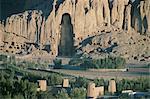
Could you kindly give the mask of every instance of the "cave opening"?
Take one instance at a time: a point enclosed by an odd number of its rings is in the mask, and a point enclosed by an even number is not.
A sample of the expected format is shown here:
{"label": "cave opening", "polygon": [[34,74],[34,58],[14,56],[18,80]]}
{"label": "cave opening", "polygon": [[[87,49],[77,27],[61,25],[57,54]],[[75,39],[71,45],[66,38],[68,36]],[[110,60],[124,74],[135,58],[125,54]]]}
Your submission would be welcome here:
{"label": "cave opening", "polygon": [[62,15],[61,26],[60,40],[58,48],[58,56],[65,57],[70,57],[74,55],[74,42],[73,37],[74,35],[73,30],[73,26],[71,22],[71,18],[69,14],[67,13],[66,13]]}

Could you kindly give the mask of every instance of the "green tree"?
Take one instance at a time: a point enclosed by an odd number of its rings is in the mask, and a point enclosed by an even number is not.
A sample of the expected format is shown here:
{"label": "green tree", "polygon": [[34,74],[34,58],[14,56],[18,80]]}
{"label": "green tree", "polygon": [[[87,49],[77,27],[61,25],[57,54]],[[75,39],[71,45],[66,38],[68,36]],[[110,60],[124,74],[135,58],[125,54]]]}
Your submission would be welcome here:
{"label": "green tree", "polygon": [[86,97],[86,89],[84,88],[76,88],[72,89],[72,90],[70,95],[72,99],[85,99]]}
{"label": "green tree", "polygon": [[56,96],[57,99],[69,99],[69,96],[66,90],[65,89],[61,89],[60,92],[59,90]]}
{"label": "green tree", "polygon": [[80,88],[80,87],[87,88],[88,82],[89,82],[86,78],[82,77],[78,77],[77,79],[76,77],[75,85],[73,86]]}
{"label": "green tree", "polygon": [[57,74],[51,74],[50,76],[49,74],[47,81],[48,79],[48,85],[52,85],[50,86],[62,84],[62,79],[63,79],[61,75]]}
{"label": "green tree", "polygon": [[37,85],[28,81],[29,80],[25,80],[23,83],[24,91],[23,92],[25,99],[31,99],[35,97],[36,95],[37,89]]}
{"label": "green tree", "polygon": [[80,64],[81,68],[86,69],[84,70],[89,69],[97,69],[102,68],[113,69],[120,68],[124,68],[126,62],[124,58],[120,57],[107,57],[109,58],[97,59],[83,59],[83,62]]}
{"label": "green tree", "polygon": [[0,61],[1,61],[5,62],[7,59],[7,55],[5,55],[1,54],[0,57]]}
{"label": "green tree", "polygon": [[83,63],[80,64],[80,67],[86,70],[86,69],[95,68],[95,66],[92,61],[91,59],[83,59]]}
{"label": "green tree", "polygon": [[78,58],[74,58],[69,61],[69,65],[79,66],[81,66],[79,65],[83,63],[83,59]]}
{"label": "green tree", "polygon": [[60,59],[57,59],[53,60],[54,65],[54,69],[61,69],[62,67],[62,60]]}
{"label": "green tree", "polygon": [[0,93],[0,98],[3,99],[12,99],[11,96],[12,95],[1,95]]}
{"label": "green tree", "polygon": [[96,86],[100,87],[98,86],[104,86],[105,84],[105,83],[104,79],[100,78],[102,79],[94,79],[94,84],[95,82]]}
{"label": "green tree", "polygon": [[13,98],[11,99],[25,99],[23,95],[21,94],[20,94],[13,96]]}
{"label": "green tree", "polygon": [[55,99],[55,98],[52,93],[53,92],[49,91],[43,92],[41,91],[37,93],[37,99]]}

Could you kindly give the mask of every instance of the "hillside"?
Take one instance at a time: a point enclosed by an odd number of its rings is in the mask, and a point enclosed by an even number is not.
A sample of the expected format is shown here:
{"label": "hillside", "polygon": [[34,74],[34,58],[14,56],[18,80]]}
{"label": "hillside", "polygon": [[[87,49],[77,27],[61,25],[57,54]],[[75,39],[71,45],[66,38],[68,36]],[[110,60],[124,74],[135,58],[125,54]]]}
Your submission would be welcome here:
{"label": "hillside", "polygon": [[84,56],[94,58],[106,57],[110,55],[115,56],[122,56],[128,60],[145,61],[149,61],[150,57],[150,0],[136,0],[132,2],[129,0],[66,0],[58,0],[54,0],[54,2],[51,0],[30,0],[22,1],[18,0],[14,2],[14,0],[6,1],[2,0],[0,1],[1,5],[0,38],[0,52],[5,53],[10,53],[18,55],[26,56],[28,55],[32,57],[49,55],[51,57],[61,56],[62,57],[79,57]]}

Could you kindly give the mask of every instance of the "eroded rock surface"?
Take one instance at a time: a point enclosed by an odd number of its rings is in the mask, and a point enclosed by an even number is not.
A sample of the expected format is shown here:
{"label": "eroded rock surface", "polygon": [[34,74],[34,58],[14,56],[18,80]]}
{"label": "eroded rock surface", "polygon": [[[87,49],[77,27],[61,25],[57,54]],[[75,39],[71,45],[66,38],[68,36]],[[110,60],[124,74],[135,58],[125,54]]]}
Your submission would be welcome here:
{"label": "eroded rock surface", "polygon": [[[67,42],[69,43],[73,43],[75,50],[81,54],[87,54],[91,56],[102,56],[105,54],[120,55],[126,57],[127,59],[144,56],[149,58],[150,54],[150,47],[149,49],[150,43],[150,0],[136,0],[134,3],[129,0],[111,0],[111,2],[108,0],[65,0],[61,3],[56,0],[54,0],[48,17],[45,17],[42,11],[38,10],[32,10],[26,11],[22,13],[12,15],[5,20],[0,22],[0,51],[3,52],[16,54],[23,55],[31,54],[35,52],[36,50],[43,51],[44,54],[48,54],[55,57],[55,56],[59,55],[59,46],[62,34],[61,27],[62,17],[64,14],[68,14],[70,18],[73,31],[73,42]],[[34,9],[38,8],[43,7],[38,5]]]}

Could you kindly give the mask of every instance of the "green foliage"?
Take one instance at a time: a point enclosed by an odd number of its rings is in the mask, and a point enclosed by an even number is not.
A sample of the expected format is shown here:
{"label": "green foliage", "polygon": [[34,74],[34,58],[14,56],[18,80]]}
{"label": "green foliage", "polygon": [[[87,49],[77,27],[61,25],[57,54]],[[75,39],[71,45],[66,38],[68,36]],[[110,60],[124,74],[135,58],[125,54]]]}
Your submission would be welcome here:
{"label": "green foliage", "polygon": [[11,96],[12,95],[2,95],[0,92],[0,98],[3,99],[12,99]]}
{"label": "green foliage", "polygon": [[16,76],[12,73],[15,73],[10,71],[10,72],[3,71],[2,73],[1,71],[0,78],[1,78],[0,81],[0,92],[2,96],[5,99],[6,96],[9,99],[8,97],[9,95],[11,99],[31,99],[35,97],[36,95],[37,85],[34,83],[30,82],[27,80],[18,80]]}
{"label": "green foliage", "polygon": [[72,84],[72,87],[76,87],[81,88],[79,87],[87,88],[87,86],[89,82],[90,81],[83,77],[79,77],[75,79],[77,80],[73,83],[75,84]]}
{"label": "green foliage", "polygon": [[19,95],[15,95],[12,99],[25,99],[23,95],[21,94],[17,94]]}
{"label": "green foliage", "polygon": [[81,65],[80,64],[81,68],[82,68],[86,70],[86,69],[95,68],[95,66],[92,61],[92,60],[85,59]]}
{"label": "green foliage", "polygon": [[110,69],[115,69],[124,68],[126,62],[124,58],[118,57],[107,57],[109,58],[99,59],[84,59],[82,63],[80,64],[81,68],[88,69],[99,69],[103,68]]}
{"label": "green foliage", "polygon": [[149,78],[141,78],[137,79],[131,79],[133,80],[124,79],[117,81],[117,88],[118,92],[121,92],[123,90],[128,90],[132,89],[134,91],[145,91],[146,89],[150,89]]}
{"label": "green foliage", "polygon": [[74,59],[70,60],[69,65],[74,65],[79,66],[84,69],[86,70],[87,69],[99,69],[103,68],[110,69],[115,69],[124,68],[124,67],[126,63],[125,59],[121,57],[107,57],[109,58],[99,59],[90,59],[86,58],[80,59]]}
{"label": "green foliage", "polygon": [[23,60],[25,61],[18,61],[16,65],[18,67],[22,69],[30,68],[34,69],[32,68],[39,68],[44,69],[48,67],[48,62],[46,61],[42,62],[38,61],[37,62],[33,61],[29,61]]}
{"label": "green foliage", "polygon": [[16,65],[22,68],[36,68],[40,65],[34,62],[24,61],[20,62]]}
{"label": "green foliage", "polygon": [[56,96],[57,99],[69,99],[69,95],[67,94],[67,90],[63,89],[62,89],[59,91],[58,92]]}
{"label": "green foliage", "polygon": [[54,65],[54,69],[61,69],[62,67],[61,63],[62,65],[62,60],[60,59],[55,59],[54,61],[53,59]]}
{"label": "green foliage", "polygon": [[150,63],[146,66],[149,68],[150,68]]}
{"label": "green foliage", "polygon": [[[4,64],[7,68],[4,68],[7,70],[1,70],[0,77],[0,97],[2,97],[2,99],[45,99],[56,99],[54,98],[61,99],[68,99],[69,97],[68,92],[64,89],[63,89],[57,92],[59,93],[53,94],[52,95],[53,90],[46,92],[41,92],[37,93],[36,89],[37,89],[36,81],[41,78],[42,79],[43,78],[47,80],[49,86],[53,86],[62,84],[62,79],[63,79],[62,75],[54,73],[51,73],[45,76],[44,74],[44,76],[37,73],[34,74],[34,72],[29,73],[29,72],[22,73],[21,69],[14,64],[10,62],[10,64],[7,64],[7,66]],[[83,66],[86,68],[123,68],[121,67],[125,64],[125,60],[123,58],[117,57],[110,57],[108,58],[95,60],[87,59],[80,59],[83,61],[79,61],[80,64],[78,65]],[[125,79],[121,80],[117,80],[117,88],[118,92],[121,92],[123,90],[132,89],[135,91],[145,91],[146,89],[150,89],[149,79],[145,78],[138,78],[140,79],[135,79],[129,80]],[[79,77],[72,81],[71,83],[71,87],[73,88],[69,94],[72,99],[84,99],[86,95],[85,87],[86,89],[89,82],[89,80],[83,77]],[[96,85],[97,86],[108,86],[107,81],[104,81],[104,79],[95,79],[94,82]],[[21,74],[23,77],[23,78],[19,80],[17,76],[17,74]],[[25,66],[28,64],[31,66],[33,66],[34,62],[33,64],[28,63],[25,63]],[[57,66],[60,66],[61,62],[56,62]],[[77,61],[74,63],[71,64],[76,64]],[[105,87],[105,88],[109,89],[106,87]],[[107,62],[107,67],[106,65]]]}
{"label": "green foliage", "polygon": [[42,91],[38,92],[37,96],[38,98],[36,99],[55,99],[55,97],[52,93],[52,89],[51,91],[47,91],[43,92]]}
{"label": "green foliage", "polygon": [[11,55],[9,59],[11,64],[16,65],[16,59],[14,55],[12,57]]}
{"label": "green foliage", "polygon": [[52,86],[57,85],[63,84],[62,83],[62,79],[63,79],[61,75],[57,74],[52,74],[47,77],[48,85]]}
{"label": "green foliage", "polygon": [[104,79],[100,78],[102,79],[94,79],[94,82],[97,87],[104,86],[105,84],[105,83]]}
{"label": "green foliage", "polygon": [[16,61],[15,56],[11,55],[11,56],[1,54],[0,57],[0,61],[4,62],[2,63],[6,65],[8,64],[11,64],[16,65]]}
{"label": "green foliage", "polygon": [[7,55],[5,55],[1,54],[0,57],[0,61],[6,61],[7,59]]}
{"label": "green foliage", "polygon": [[73,60],[72,58],[69,62],[69,65],[78,66],[80,66],[81,63],[83,63],[83,59],[75,58]]}
{"label": "green foliage", "polygon": [[73,89],[72,90],[70,95],[71,97],[71,99],[85,99],[86,97],[86,89],[84,88],[75,88]]}

